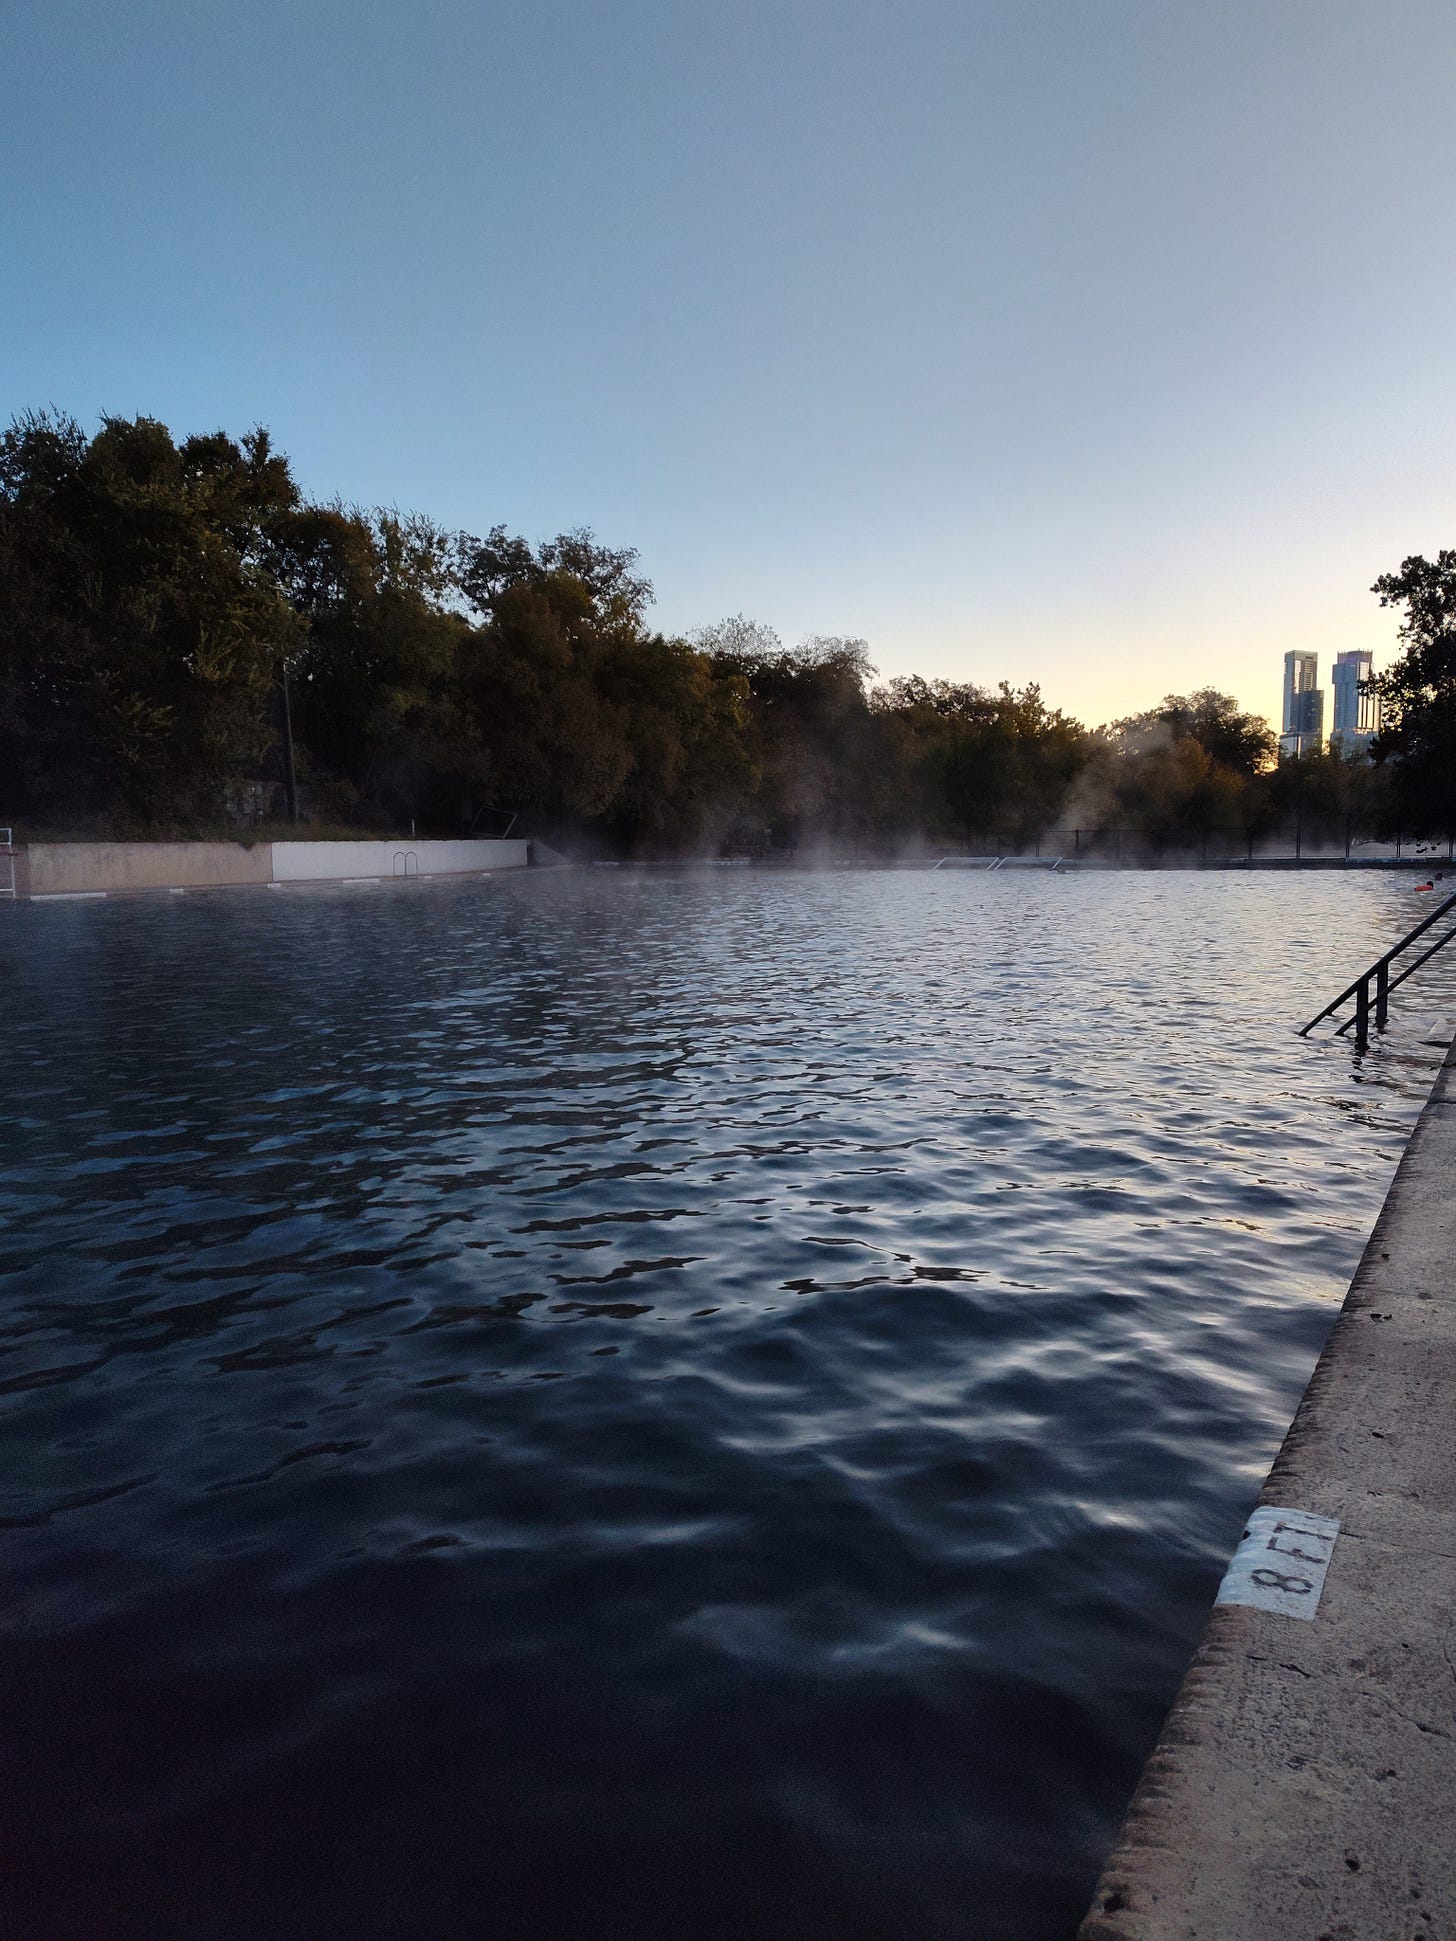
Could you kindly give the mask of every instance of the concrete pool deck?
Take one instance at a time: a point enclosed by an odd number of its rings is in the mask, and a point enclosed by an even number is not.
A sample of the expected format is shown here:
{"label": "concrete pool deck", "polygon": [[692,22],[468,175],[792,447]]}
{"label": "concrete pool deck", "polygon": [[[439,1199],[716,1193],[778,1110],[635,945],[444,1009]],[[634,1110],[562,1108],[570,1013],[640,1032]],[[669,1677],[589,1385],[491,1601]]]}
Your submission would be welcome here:
{"label": "concrete pool deck", "polygon": [[1143,1775],[1080,1932],[1080,1941],[1443,1941],[1456,1934],[1456,1216],[1456,1047],[1451,1048],[1414,1130],[1339,1316],[1259,1499],[1270,1511],[1247,1536],[1219,1595],[1262,1599],[1263,1603],[1219,1602]]}

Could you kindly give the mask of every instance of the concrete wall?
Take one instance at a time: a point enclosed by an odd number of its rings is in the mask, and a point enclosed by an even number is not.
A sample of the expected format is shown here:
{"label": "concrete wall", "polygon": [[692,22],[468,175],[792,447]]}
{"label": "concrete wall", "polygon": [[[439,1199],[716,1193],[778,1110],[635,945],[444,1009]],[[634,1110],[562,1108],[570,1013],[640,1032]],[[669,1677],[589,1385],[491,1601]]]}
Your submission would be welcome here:
{"label": "concrete wall", "polygon": [[262,884],[271,879],[271,845],[263,841],[250,847],[228,842],[185,842],[177,843],[49,843],[24,845],[17,855],[17,890],[21,895],[44,896],[175,887]]}
{"label": "concrete wall", "polygon": [[272,846],[273,880],[281,882],[315,881],[408,874],[435,875],[525,867],[529,859],[525,840],[420,840],[397,838],[378,841],[275,842]]}
{"label": "concrete wall", "polygon": [[357,878],[468,873],[525,867],[529,860],[526,840],[402,840],[258,843],[249,846],[226,842],[136,843],[43,843],[18,846],[15,857],[17,893],[21,896],[56,896],[218,886],[262,885],[271,882],[313,882]]}

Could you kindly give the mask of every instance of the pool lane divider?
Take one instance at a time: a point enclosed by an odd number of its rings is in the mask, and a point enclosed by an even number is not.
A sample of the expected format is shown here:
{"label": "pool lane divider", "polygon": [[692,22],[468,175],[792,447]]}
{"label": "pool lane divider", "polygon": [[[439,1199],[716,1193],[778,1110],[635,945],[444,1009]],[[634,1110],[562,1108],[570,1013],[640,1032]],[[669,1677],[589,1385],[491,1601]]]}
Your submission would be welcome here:
{"label": "pool lane divider", "polygon": [[1080,1941],[1371,1941],[1456,1936],[1456,1048],[1450,1050],[1414,1129],[1329,1339],[1225,1576],[1202,1641],[1147,1765],[1079,1933]]}

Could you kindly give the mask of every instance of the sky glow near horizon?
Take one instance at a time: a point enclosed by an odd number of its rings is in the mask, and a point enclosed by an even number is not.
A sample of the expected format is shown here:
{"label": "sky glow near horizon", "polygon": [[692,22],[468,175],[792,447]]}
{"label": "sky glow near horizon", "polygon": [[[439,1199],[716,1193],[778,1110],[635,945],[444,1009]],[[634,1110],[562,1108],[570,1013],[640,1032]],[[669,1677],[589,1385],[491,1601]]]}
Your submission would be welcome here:
{"label": "sky glow near horizon", "polygon": [[1452,422],[1456,391],[1456,11],[1445,5],[1235,0],[1216,9],[1078,0],[872,6],[846,0],[723,5],[265,0],[224,10],[170,0],[21,2],[1,28],[0,415],[51,402],[93,426],[100,412],[157,415],[179,433],[267,423],[310,494],[415,508],[477,533],[500,521],[536,539],[579,524],[638,549],[658,592],[653,624],[675,633],[742,611],[793,641],[807,632],[863,635],[881,673],[1040,684],[1049,701],[1095,723],[1209,683],[1274,717],[1285,650],[1316,650],[1323,684],[1338,650],[1395,651],[1395,624],[1367,588],[1408,554],[1456,544]]}

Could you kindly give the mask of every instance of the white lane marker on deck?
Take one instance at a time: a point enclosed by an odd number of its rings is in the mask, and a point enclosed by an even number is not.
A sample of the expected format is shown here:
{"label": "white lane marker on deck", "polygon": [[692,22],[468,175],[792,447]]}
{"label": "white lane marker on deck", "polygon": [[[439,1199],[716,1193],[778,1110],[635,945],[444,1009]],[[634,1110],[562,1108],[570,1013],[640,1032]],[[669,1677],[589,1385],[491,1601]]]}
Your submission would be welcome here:
{"label": "white lane marker on deck", "polygon": [[1308,1621],[1315,1617],[1340,1526],[1339,1519],[1293,1509],[1262,1507],[1253,1512],[1219,1589],[1215,1604],[1241,1604]]}

